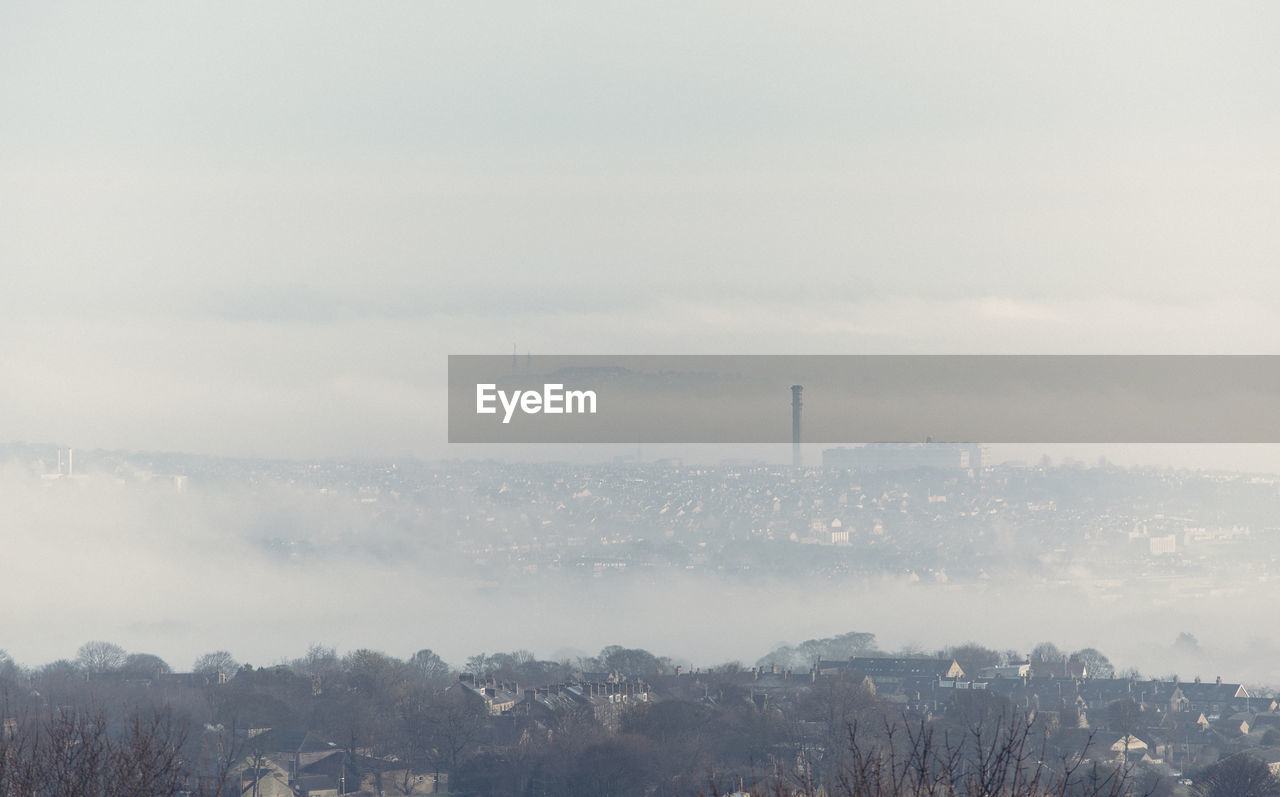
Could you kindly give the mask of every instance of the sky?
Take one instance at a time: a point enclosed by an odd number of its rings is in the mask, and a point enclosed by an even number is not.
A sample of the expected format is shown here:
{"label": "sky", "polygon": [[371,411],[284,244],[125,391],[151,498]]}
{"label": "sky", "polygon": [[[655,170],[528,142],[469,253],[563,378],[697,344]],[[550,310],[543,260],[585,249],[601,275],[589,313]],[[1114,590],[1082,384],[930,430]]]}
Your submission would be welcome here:
{"label": "sky", "polygon": [[[0,20],[0,441],[292,459],[485,456],[494,450],[446,444],[446,359],[449,354],[537,354],[1280,353],[1280,50],[1280,4],[1261,2],[924,3],[593,2],[44,2],[7,0]],[[396,635],[399,616],[368,620],[397,596],[426,605],[454,592],[368,567],[359,574],[382,589],[344,599],[371,636],[330,639],[308,626],[286,638],[246,633],[251,622],[272,623],[246,588],[225,608],[192,588],[233,570],[250,586],[271,577],[271,563],[248,563],[224,532],[237,496],[202,513],[122,497],[91,481],[68,505],[7,474],[0,483],[7,551],[36,565],[8,580],[8,648],[30,664],[72,654],[77,643],[100,636],[183,663],[216,646],[259,659],[299,654],[315,640],[413,653]],[[709,652],[683,623],[628,639],[586,637],[565,619],[582,598],[567,593],[536,604],[565,625],[550,635],[583,648],[620,641],[693,656],[753,657],[776,638]],[[1280,452],[1245,446],[1204,450],[1147,449],[1146,459],[1222,466],[1266,460],[1280,473]],[[883,600],[869,630],[904,629],[886,644],[946,644],[933,615],[906,622]],[[539,646],[542,628],[482,644],[444,628],[420,634],[454,659],[497,644]],[[1081,618],[1067,644],[1120,644],[1122,636]],[[791,641],[849,630],[842,614],[792,634]],[[120,590],[98,588],[104,561],[123,563]],[[66,598],[42,609],[50,572],[62,574]],[[1241,615],[1226,603],[1205,610],[1199,629]],[[493,610],[501,618],[535,605],[518,595]],[[1052,455],[1092,462],[1098,451],[1059,447]],[[795,604],[783,596],[772,619],[785,624]],[[1133,663],[1165,662],[1159,652],[1126,654]],[[1039,639],[994,636],[992,643],[1027,646]],[[541,449],[500,452],[525,459],[549,455]],[[317,594],[281,581],[296,601]],[[1035,462],[1035,450],[1001,452]],[[1163,641],[1185,626],[1157,628]]]}
{"label": "sky", "polygon": [[75,446],[296,458],[470,455],[446,444],[444,382],[449,353],[660,353],[1276,353],[1280,346],[1280,161],[1280,60],[1273,43],[1280,8],[1265,2],[977,3],[644,3],[274,2],[5,3],[0,10],[0,438]]}

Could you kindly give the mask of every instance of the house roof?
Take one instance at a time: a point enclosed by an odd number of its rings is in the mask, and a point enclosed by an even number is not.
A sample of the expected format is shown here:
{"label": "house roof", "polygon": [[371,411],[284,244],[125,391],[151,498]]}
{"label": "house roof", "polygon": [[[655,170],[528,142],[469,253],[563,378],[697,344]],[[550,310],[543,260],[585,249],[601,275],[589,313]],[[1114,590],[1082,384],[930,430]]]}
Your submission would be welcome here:
{"label": "house roof", "polygon": [[1110,734],[1100,740],[1111,751],[1121,751],[1126,749],[1132,751],[1144,750],[1149,748],[1148,743],[1140,738],[1132,734]]}
{"label": "house roof", "polygon": [[337,783],[333,779],[326,775],[304,775],[298,777],[295,782],[296,786],[300,789],[305,790],[309,790],[330,789],[337,788]]}
{"label": "house roof", "polygon": [[249,747],[268,753],[283,753],[288,754],[299,753],[332,752],[341,749],[337,744],[312,732],[278,729],[272,729],[249,739]]}
{"label": "house roof", "polygon": [[317,775],[333,778],[334,782],[347,771],[348,762],[360,773],[371,773],[392,771],[404,769],[404,764],[342,751],[338,754],[330,755],[309,764],[302,766],[299,770],[299,775]]}
{"label": "house roof", "polygon": [[531,690],[525,693],[529,703],[534,704],[541,708],[556,714],[571,712],[582,705],[581,696],[573,693],[566,689],[561,691],[551,692],[543,692]]}
{"label": "house roof", "polygon": [[1188,700],[1195,701],[1225,702],[1232,699],[1241,698],[1249,698],[1250,696],[1243,686],[1237,683],[1211,683],[1205,682],[1197,683],[1193,682],[1189,683],[1180,682],[1176,686]]}
{"label": "house roof", "polygon": [[815,666],[815,670],[853,671],[860,672],[870,677],[945,677],[953,668],[960,669],[954,659],[945,659],[930,657],[897,657],[893,658],[871,657],[855,657],[847,660],[819,660]]}

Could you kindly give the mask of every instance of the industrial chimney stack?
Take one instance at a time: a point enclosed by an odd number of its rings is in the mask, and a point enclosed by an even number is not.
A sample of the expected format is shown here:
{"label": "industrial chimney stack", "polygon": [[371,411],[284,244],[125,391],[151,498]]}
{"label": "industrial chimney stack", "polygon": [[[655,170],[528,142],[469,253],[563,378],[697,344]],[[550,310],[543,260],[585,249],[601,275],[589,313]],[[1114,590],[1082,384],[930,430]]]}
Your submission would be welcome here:
{"label": "industrial chimney stack", "polygon": [[801,418],[803,402],[802,398],[803,390],[803,385],[792,385],[791,389],[792,393],[792,427],[793,449],[793,466],[798,467],[803,465],[800,445],[801,435]]}

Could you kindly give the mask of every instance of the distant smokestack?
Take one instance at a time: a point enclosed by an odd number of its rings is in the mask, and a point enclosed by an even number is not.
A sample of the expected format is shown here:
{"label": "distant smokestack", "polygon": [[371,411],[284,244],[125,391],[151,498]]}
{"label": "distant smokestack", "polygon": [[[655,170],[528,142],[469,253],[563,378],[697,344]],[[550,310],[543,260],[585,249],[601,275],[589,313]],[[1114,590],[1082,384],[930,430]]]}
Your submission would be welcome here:
{"label": "distant smokestack", "polygon": [[801,418],[803,402],[802,398],[803,390],[803,385],[792,385],[791,389],[792,393],[792,427],[793,449],[793,466],[798,467],[802,466],[802,459],[800,443],[801,439]]}
{"label": "distant smokestack", "polygon": [[73,476],[73,449],[69,448],[67,454],[67,473],[68,477]]}

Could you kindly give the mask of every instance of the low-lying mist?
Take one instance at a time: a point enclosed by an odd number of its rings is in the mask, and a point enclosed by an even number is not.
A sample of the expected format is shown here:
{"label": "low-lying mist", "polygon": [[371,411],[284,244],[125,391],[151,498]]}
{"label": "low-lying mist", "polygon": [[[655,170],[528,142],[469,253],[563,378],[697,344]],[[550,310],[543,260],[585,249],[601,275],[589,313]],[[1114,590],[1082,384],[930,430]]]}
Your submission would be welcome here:
{"label": "low-lying mist", "polygon": [[527,649],[547,658],[565,650],[593,651],[611,643],[641,648],[699,667],[739,660],[750,665],[782,641],[792,643],[856,630],[874,633],[881,650],[931,652],[970,641],[1001,650],[1028,651],[1040,641],[1052,641],[1064,650],[1097,647],[1121,670],[1136,668],[1146,676],[1215,677],[1255,684],[1280,684],[1280,647],[1259,611],[1280,599],[1280,585],[1264,581],[1188,599],[1155,589],[1133,594],[1095,589],[1083,573],[1068,572],[1052,583],[1013,572],[992,573],[986,583],[946,584],[895,577],[851,577],[845,580],[733,576],[671,568],[601,573],[553,571],[518,576],[462,562],[447,533],[402,507],[383,509],[356,494],[282,482],[185,485],[169,477],[101,472],[73,478],[44,478],[27,467],[11,465],[0,472],[6,568],[0,587],[0,647],[29,667],[69,657],[88,639],[110,640],[132,651],[157,654],[180,672],[207,651],[222,649],[258,666],[295,658],[316,642],[347,650],[368,646],[402,658],[429,647],[457,666],[474,653]]}

